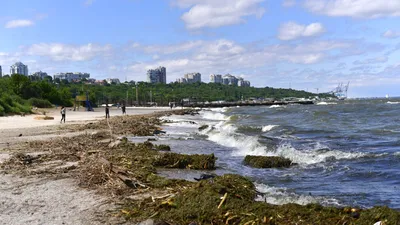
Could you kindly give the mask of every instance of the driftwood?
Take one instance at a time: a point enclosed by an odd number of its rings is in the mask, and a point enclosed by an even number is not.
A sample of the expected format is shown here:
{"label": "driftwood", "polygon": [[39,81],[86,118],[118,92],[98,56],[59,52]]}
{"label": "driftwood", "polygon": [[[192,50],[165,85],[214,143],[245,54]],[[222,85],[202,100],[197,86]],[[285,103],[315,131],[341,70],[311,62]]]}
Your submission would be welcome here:
{"label": "driftwood", "polygon": [[223,196],[221,201],[219,205],[218,204],[218,209],[222,206],[225,201],[227,197],[228,193],[225,193],[224,196]]}
{"label": "driftwood", "polygon": [[36,160],[42,157],[41,156],[41,155],[34,156],[22,154],[17,154],[16,157],[17,158],[25,165],[30,164],[32,164],[34,160]]}
{"label": "driftwood", "polygon": [[106,159],[104,158],[100,158],[99,161],[101,164],[105,165],[110,168],[109,171],[109,173],[115,173],[118,178],[125,183],[128,187],[133,188],[137,188],[137,186],[140,186],[145,188],[146,186],[135,179],[129,177],[129,173],[125,170],[121,168],[114,165]]}

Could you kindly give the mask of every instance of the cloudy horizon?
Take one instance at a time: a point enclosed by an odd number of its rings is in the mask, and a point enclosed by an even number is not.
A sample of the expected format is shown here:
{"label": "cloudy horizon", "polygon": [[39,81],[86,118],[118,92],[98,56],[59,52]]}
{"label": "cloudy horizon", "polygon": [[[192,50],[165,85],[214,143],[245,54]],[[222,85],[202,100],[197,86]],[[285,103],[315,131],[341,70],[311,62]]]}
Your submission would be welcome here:
{"label": "cloudy horizon", "polygon": [[37,0],[7,0],[3,2],[0,18],[0,63],[4,74],[8,74],[10,66],[19,60],[28,66],[30,74],[41,70],[52,75],[59,72],[88,72],[95,79],[118,78],[122,81],[128,80],[145,81],[147,69],[163,66],[167,68],[167,82],[172,82],[186,73],[201,72],[203,82],[208,82],[210,74],[230,74],[243,77],[251,82],[252,86],[261,87],[291,88],[313,92],[328,92],[340,83],[350,82],[349,97],[370,97],[399,96],[400,74],[400,29],[397,24],[400,18],[400,0],[379,1],[365,0],[285,0],[279,1],[261,0],[119,0],[111,2],[106,0],[77,0],[65,1]]}

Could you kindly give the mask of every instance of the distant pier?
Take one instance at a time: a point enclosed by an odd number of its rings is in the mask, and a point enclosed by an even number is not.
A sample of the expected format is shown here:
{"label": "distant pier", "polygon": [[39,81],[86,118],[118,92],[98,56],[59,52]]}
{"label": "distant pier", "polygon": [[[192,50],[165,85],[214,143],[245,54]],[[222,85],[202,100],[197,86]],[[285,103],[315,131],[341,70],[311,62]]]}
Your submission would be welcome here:
{"label": "distant pier", "polygon": [[185,102],[184,105],[185,107],[189,107],[210,108],[229,107],[244,106],[262,106],[283,105],[289,105],[294,104],[307,105],[311,105],[315,103],[312,101],[265,101],[263,102],[233,102],[213,103],[192,102]]}

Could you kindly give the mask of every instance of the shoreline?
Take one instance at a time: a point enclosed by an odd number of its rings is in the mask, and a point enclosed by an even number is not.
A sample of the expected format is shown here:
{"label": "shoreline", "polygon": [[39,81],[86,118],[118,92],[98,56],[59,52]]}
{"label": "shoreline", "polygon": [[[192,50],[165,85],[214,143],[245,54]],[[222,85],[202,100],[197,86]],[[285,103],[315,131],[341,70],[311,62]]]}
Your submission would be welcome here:
{"label": "shoreline", "polygon": [[[281,209],[285,210],[285,208],[281,206],[270,206],[274,208],[274,210],[278,210],[279,211]],[[145,214],[137,217],[141,219],[139,220],[143,220],[147,218],[144,217],[149,217],[149,215]],[[306,209],[308,207],[299,206],[299,209],[298,210],[302,211]],[[351,219],[351,214],[346,212],[341,216],[350,216]],[[124,211],[128,210],[129,211],[127,211],[130,216],[130,212],[131,213],[129,210],[134,210],[134,208],[132,209],[127,209]],[[88,121],[82,122],[82,120],[80,124],[84,124],[88,122],[92,122],[90,121]],[[165,113],[164,114],[166,113],[167,114],[171,112],[172,111],[168,111],[164,110]],[[149,206],[149,211],[154,210],[153,208]],[[66,134],[64,133],[69,131],[60,131],[60,132]],[[278,218],[275,218],[275,222],[278,222]],[[207,186],[207,183],[202,184]],[[325,209],[327,207],[324,207],[321,209]],[[200,202],[203,199],[199,199]],[[166,194],[164,193],[162,196],[163,196]],[[63,127],[61,126],[56,126],[59,127]],[[172,209],[167,209],[170,210],[174,210]],[[280,224],[284,224],[282,223],[277,223]],[[67,116],[67,120],[68,122],[68,118]],[[69,124],[73,124],[72,122]],[[345,217],[348,219],[350,218]],[[85,131],[83,132],[88,132],[86,131]],[[159,202],[157,201],[156,201],[154,202]],[[317,209],[319,209],[318,206]],[[273,222],[272,219],[271,222]],[[123,118],[122,116],[121,118]],[[104,123],[103,121],[102,123]],[[38,135],[40,135],[39,133]],[[49,181],[51,181],[50,179]],[[73,188],[72,186],[71,188]],[[194,189],[193,191],[195,191]],[[170,194],[169,192],[168,194]],[[160,201],[159,203],[161,203]],[[359,210],[358,208],[357,210]],[[162,209],[161,211],[163,211]],[[337,209],[336,211],[338,211]],[[158,214],[158,211],[157,212]]]}

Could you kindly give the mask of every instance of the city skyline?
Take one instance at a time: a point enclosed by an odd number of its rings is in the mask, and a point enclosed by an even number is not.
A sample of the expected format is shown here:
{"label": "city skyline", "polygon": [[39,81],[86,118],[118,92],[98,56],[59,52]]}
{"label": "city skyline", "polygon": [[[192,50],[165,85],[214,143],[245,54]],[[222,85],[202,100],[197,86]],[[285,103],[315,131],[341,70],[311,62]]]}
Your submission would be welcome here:
{"label": "city skyline", "polygon": [[12,64],[18,61],[24,62],[32,72],[42,71],[52,74],[64,71],[86,71],[98,80],[113,77],[124,80],[146,81],[146,71],[161,65],[168,68],[167,83],[175,81],[187,72],[196,71],[204,75],[231,73],[250,81],[256,87],[271,87],[324,92],[332,91],[339,83],[350,82],[349,97],[368,97],[399,96],[400,75],[400,29],[397,25],[400,15],[400,2],[396,0],[381,1],[361,0],[346,1],[342,0],[285,0],[279,1],[257,0],[170,0],[158,1],[122,0],[111,5],[105,0],[73,0],[69,1],[33,0],[2,1],[2,13],[0,17],[0,64],[5,75]]}

